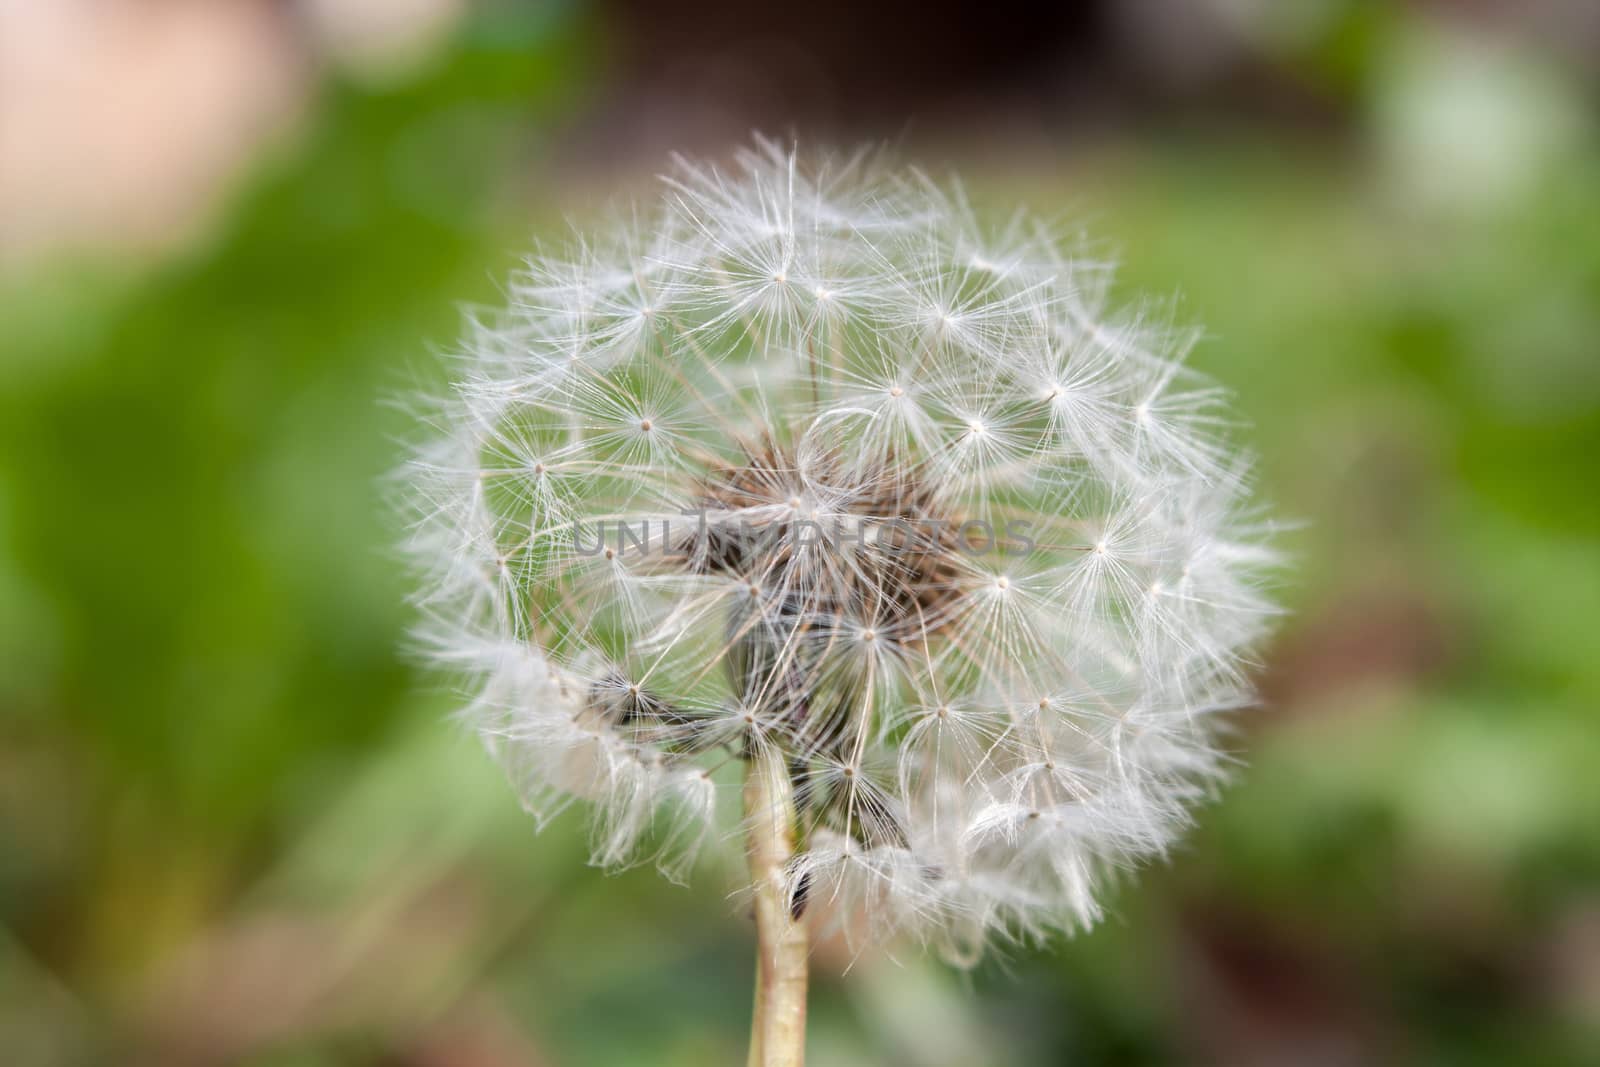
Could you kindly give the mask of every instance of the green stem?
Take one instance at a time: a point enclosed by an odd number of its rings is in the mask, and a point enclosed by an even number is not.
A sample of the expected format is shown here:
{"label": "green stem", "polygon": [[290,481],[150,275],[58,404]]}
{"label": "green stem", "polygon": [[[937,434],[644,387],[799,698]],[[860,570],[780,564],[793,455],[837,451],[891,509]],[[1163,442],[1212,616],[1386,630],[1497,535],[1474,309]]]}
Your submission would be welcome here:
{"label": "green stem", "polygon": [[748,1067],[803,1067],[808,972],[809,940],[804,918],[794,916],[786,886],[785,870],[795,851],[795,804],[792,784],[781,760],[774,755],[752,754],[748,761],[744,794],[745,811],[749,826],[747,843],[750,871],[753,882],[758,951],[755,996]]}

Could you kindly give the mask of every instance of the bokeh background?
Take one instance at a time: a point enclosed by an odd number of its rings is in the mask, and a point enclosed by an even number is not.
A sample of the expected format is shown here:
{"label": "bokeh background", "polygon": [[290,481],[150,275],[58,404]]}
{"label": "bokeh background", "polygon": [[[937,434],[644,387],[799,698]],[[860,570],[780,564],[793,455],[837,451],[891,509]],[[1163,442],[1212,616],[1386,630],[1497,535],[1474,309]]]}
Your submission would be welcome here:
{"label": "bokeh background", "polygon": [[1291,613],[1261,667],[1269,708],[1240,721],[1240,774],[1178,855],[1115,893],[1110,920],[1090,934],[957,973],[911,949],[892,958],[819,949],[810,1050],[815,1064],[953,1067],[1060,1064],[1580,1064],[1600,1062],[1600,9],[1592,0],[1060,2],[479,2],[463,0],[0,0],[0,1062],[8,1065],[536,1067],[743,1062],[752,934],[714,863],[686,891],[644,869],[608,876],[585,866],[584,828],[575,814],[537,835],[487,759],[446,718],[450,694],[403,656],[406,586],[380,484],[407,426],[383,398],[439,379],[465,301],[490,301],[521,253],[647,185],[673,149],[720,156],[757,128],[812,144],[886,140],[907,160],[963,173],[974,200],[1007,213],[1017,202],[1081,223],[1124,261],[1123,292],[1158,296],[1209,331],[1194,361],[1229,384],[1263,458],[1263,493],[1304,525],[1285,540],[1299,562],[1282,595]]}

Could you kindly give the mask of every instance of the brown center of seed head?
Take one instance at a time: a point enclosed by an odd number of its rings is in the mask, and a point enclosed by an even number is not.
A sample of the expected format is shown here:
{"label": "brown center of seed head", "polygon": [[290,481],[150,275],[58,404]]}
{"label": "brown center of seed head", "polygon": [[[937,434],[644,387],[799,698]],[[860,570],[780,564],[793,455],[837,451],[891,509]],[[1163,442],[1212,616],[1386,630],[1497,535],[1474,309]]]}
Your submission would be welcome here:
{"label": "brown center of seed head", "polygon": [[[947,513],[919,470],[890,460],[860,469],[847,468],[835,455],[801,462],[788,450],[770,443],[746,453],[741,462],[714,467],[703,476],[700,494],[707,518],[681,548],[692,570],[731,577],[745,586],[773,591],[763,609],[783,614],[790,626],[826,634],[856,633],[902,644],[922,643],[946,628],[957,594],[960,519]],[[813,501],[804,515],[795,515],[795,499]]]}

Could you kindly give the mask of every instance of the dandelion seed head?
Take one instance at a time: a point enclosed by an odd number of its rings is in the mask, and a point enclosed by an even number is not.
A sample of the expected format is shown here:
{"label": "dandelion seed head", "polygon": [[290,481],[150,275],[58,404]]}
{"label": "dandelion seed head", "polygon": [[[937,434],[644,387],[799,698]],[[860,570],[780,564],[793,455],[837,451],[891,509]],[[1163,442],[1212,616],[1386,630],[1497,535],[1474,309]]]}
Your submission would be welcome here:
{"label": "dandelion seed head", "polygon": [[859,158],[804,167],[791,151],[760,141],[727,171],[682,161],[664,181],[661,203],[558,255],[535,257],[509,287],[509,308],[468,326],[457,380],[439,401],[403,478],[412,512],[421,642],[436,663],[464,678],[462,711],[541,820],[577,801],[591,810],[593,860],[609,866],[650,858],[681,879],[701,846],[737,836],[726,767],[769,754],[790,770],[801,845],[787,873],[793,892],[867,936],[916,935],[969,963],[993,940],[1029,939],[1093,924],[1107,875],[1165,853],[1224,764],[1215,742],[1219,717],[1252,701],[1246,665],[1275,613],[1267,588],[1278,562],[1251,494],[1250,459],[1230,442],[1221,392],[1183,362],[1192,336],[1107,302],[1107,270],[1025,213],[986,228],[956,189]]}

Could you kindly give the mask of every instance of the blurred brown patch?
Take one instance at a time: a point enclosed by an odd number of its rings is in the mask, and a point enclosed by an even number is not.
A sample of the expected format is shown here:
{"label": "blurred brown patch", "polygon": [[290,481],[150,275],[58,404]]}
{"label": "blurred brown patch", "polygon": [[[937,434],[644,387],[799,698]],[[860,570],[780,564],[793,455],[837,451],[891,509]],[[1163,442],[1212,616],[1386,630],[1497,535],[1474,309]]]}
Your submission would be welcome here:
{"label": "blurred brown patch", "polygon": [[1432,676],[1452,660],[1460,641],[1435,603],[1422,589],[1399,584],[1346,591],[1322,612],[1298,625],[1269,656],[1271,667],[1260,683],[1264,701],[1270,707],[1290,711],[1332,706],[1326,698],[1374,684],[1412,681]]}
{"label": "blurred brown patch", "polygon": [[1216,900],[1201,910],[1191,910],[1184,918],[1183,954],[1177,967],[1178,1019],[1188,1033],[1185,1060],[1242,1067],[1280,1067],[1285,1064],[1324,1067],[1395,1062],[1395,1038],[1379,1012],[1364,997],[1360,975],[1327,940],[1326,930],[1290,929],[1260,913],[1234,911]]}
{"label": "blurred brown patch", "polygon": [[520,1030],[477,990],[480,971],[506,937],[507,908],[488,906],[469,883],[447,878],[430,886],[372,890],[346,913],[327,916],[278,913],[238,920],[192,942],[153,982],[132,1023],[150,1063],[178,1067],[233,1064],[263,1050],[341,1035],[356,1035],[388,1057],[379,1062],[410,1067],[530,1067],[546,1062]]}

